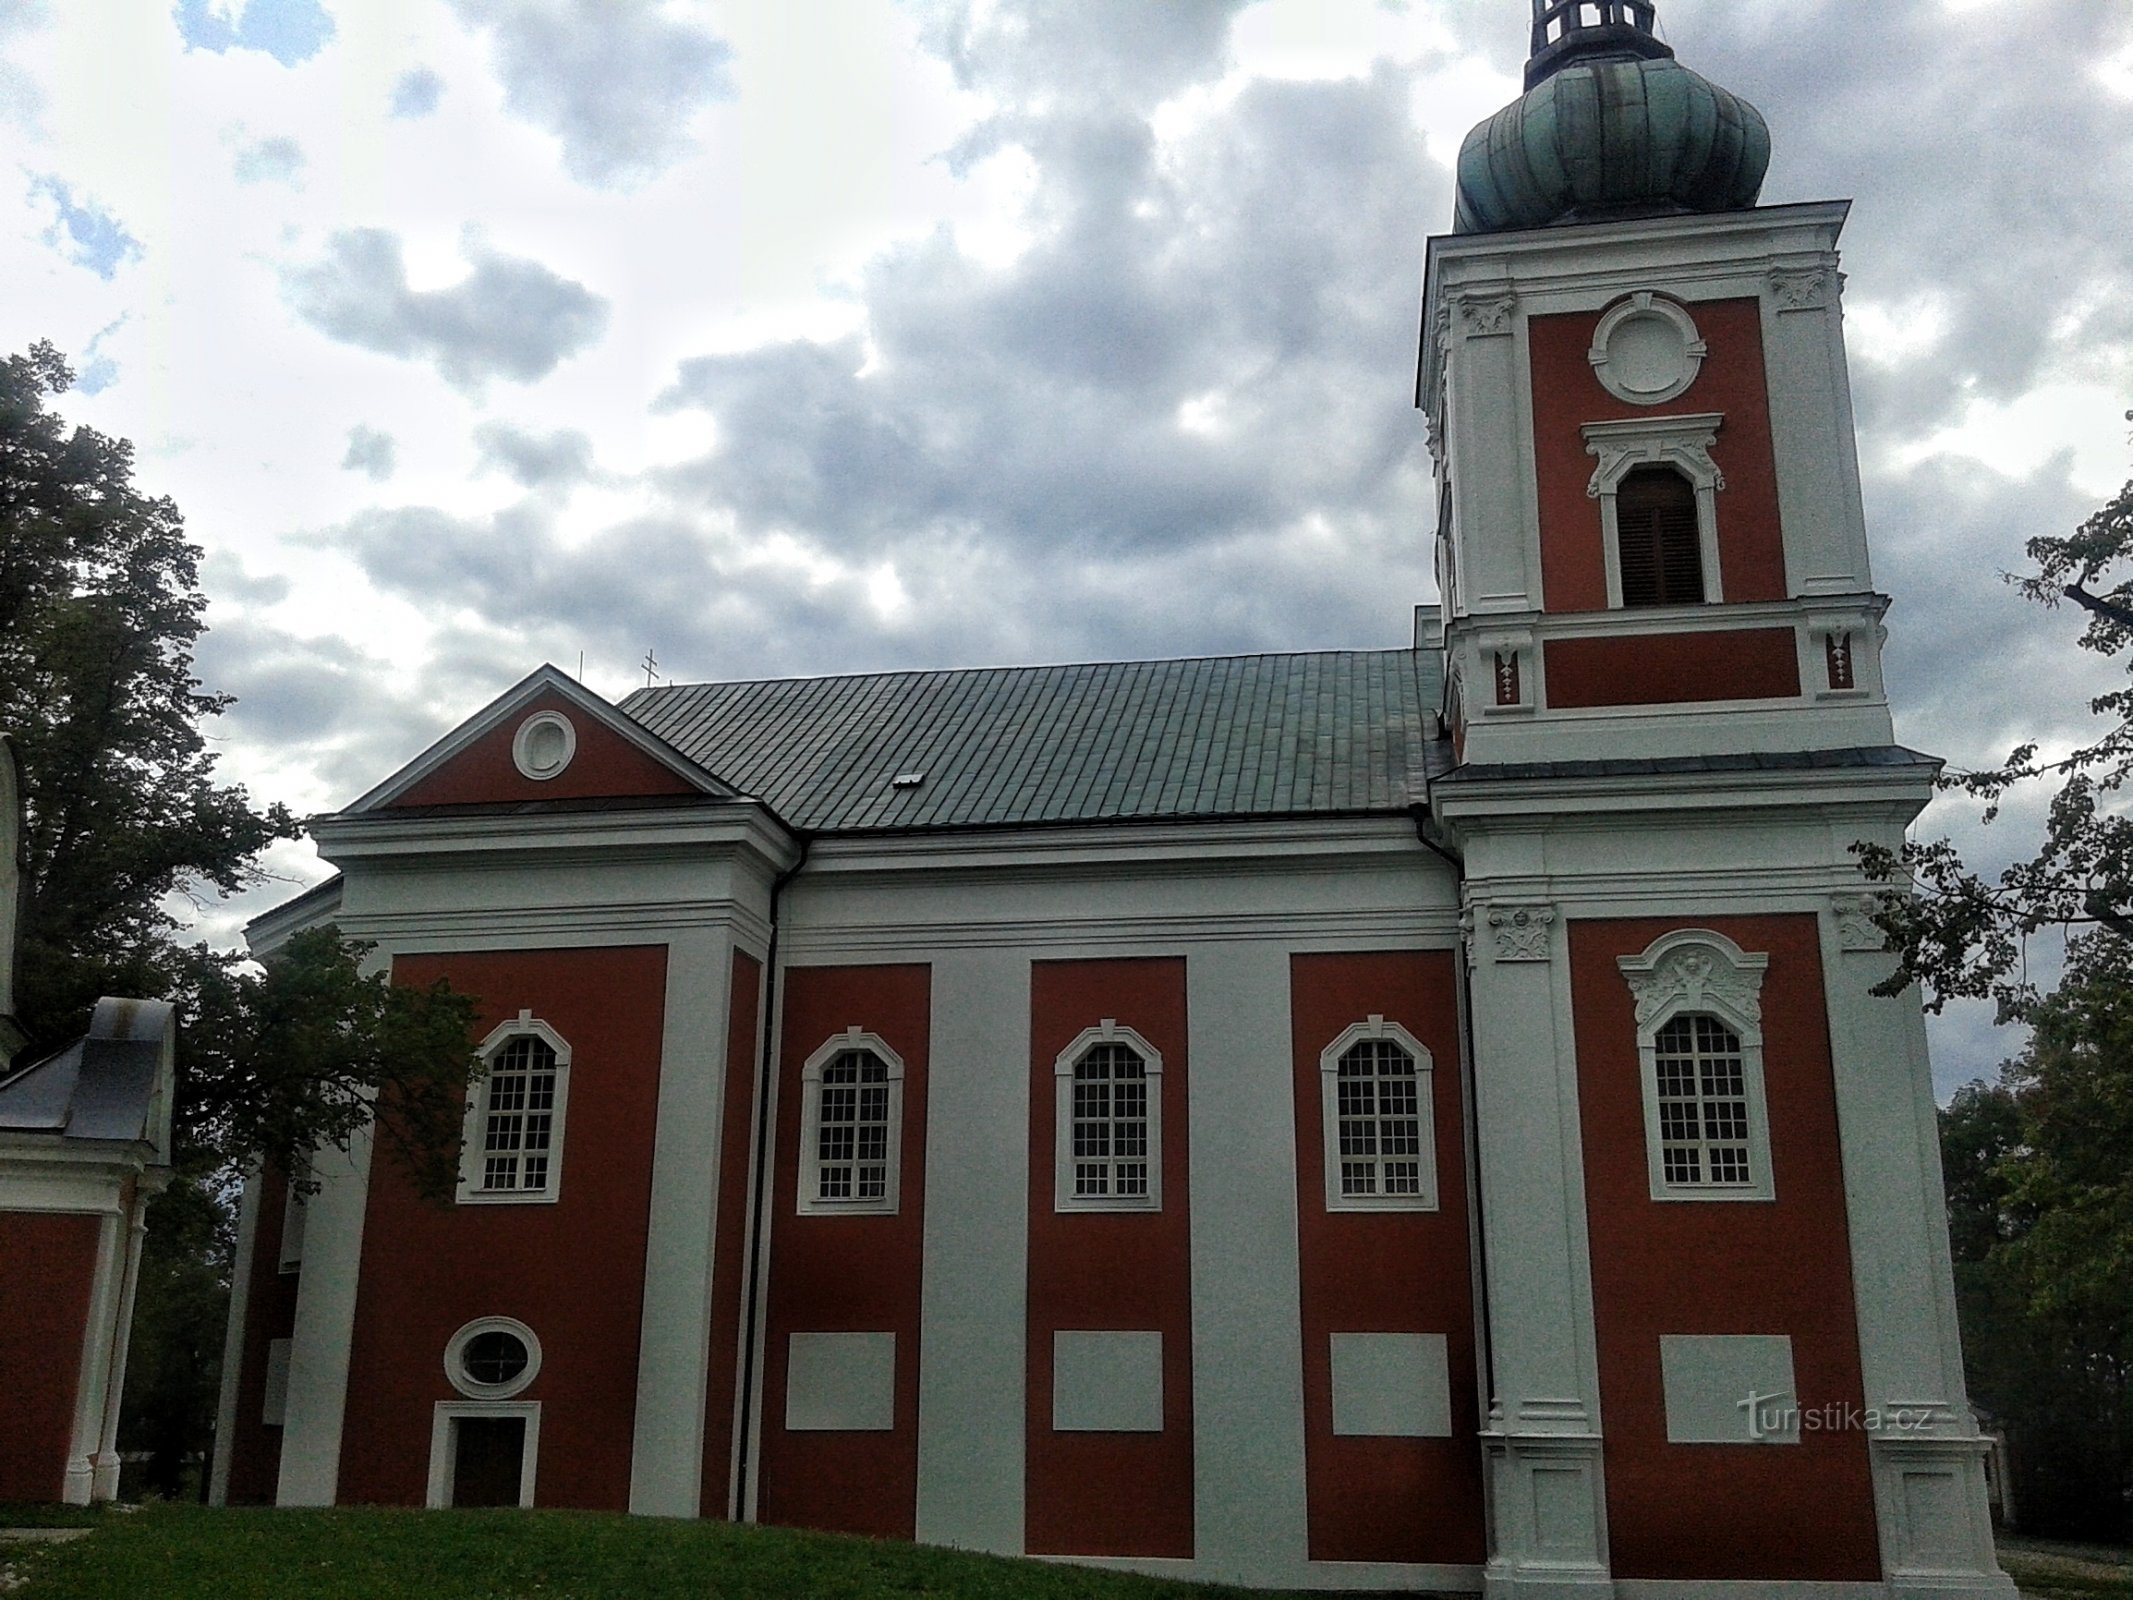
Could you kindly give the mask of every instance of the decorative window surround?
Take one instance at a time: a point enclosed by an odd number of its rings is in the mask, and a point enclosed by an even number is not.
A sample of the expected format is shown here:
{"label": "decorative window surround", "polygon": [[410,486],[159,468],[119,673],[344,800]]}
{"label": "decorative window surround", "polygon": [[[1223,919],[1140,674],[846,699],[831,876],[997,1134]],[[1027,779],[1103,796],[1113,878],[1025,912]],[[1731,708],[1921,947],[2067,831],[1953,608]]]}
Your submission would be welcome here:
{"label": "decorative window surround", "polygon": [[1621,609],[1623,601],[1616,495],[1622,480],[1638,467],[1659,466],[1679,471],[1690,483],[1696,500],[1705,604],[1723,601],[1716,520],[1716,494],[1725,487],[1724,477],[1710,453],[1724,419],[1721,413],[1634,418],[1586,424],[1581,430],[1588,452],[1598,459],[1586,492],[1601,505],[1608,606]]}
{"label": "decorative window surround", "polygon": [[1599,382],[1616,398],[1637,405],[1658,405],[1679,397],[1694,384],[1708,349],[1687,309],[1671,299],[1641,290],[1608,311],[1598,323],[1588,356]]}
{"label": "decorative window surround", "polygon": [[[510,1317],[491,1316],[473,1320],[459,1329],[448,1342],[444,1354],[444,1372],[456,1391],[470,1399],[487,1401],[512,1399],[531,1385],[541,1369],[542,1351],[538,1338],[527,1325]],[[495,1354],[483,1339],[490,1334],[516,1341],[524,1358],[516,1371],[498,1371],[494,1377],[484,1377],[481,1362]]]}
{"label": "decorative window surround", "polygon": [[[1433,1057],[1407,1030],[1374,1014],[1340,1034],[1321,1054],[1321,1100],[1326,1204],[1329,1211],[1434,1211],[1439,1209],[1433,1107]],[[1355,1067],[1372,1066],[1372,1073],[1343,1076],[1342,1063],[1353,1054]],[[1414,1098],[1411,1110],[1397,1090],[1400,1084],[1412,1084]],[[1412,1076],[1385,1070],[1398,1065],[1404,1055]],[[1413,1144],[1413,1149],[1385,1149],[1388,1136],[1398,1145]],[[1342,1106],[1342,1084],[1350,1085],[1350,1104]],[[1400,1192],[1385,1193],[1388,1181],[1398,1184]],[[1350,1138],[1343,1141],[1344,1109]],[[1388,1087],[1395,1092],[1389,1108],[1385,1097]],[[1358,1085],[1369,1085],[1367,1094],[1358,1092]]]}
{"label": "decorative window surround", "polygon": [[[1082,1032],[1055,1058],[1055,1210],[1062,1212],[1160,1211],[1162,1202],[1162,1057],[1143,1036],[1109,1018]],[[1114,1068],[1129,1058],[1119,1054],[1119,1046],[1139,1060],[1144,1091],[1145,1129],[1136,1129],[1130,1101],[1122,1108],[1118,1099],[1119,1079],[1083,1079],[1082,1070],[1103,1061]],[[1101,1127],[1102,1151],[1077,1153],[1077,1122],[1086,1135]],[[1131,1193],[1115,1193],[1120,1169],[1145,1164],[1145,1173],[1126,1173]],[[1101,1167],[1105,1193],[1084,1193],[1094,1175],[1084,1169]],[[1119,1150],[1118,1137],[1123,1130],[1130,1143],[1137,1133],[1142,1147],[1137,1160],[1132,1149]],[[1095,1090],[1100,1082],[1110,1086],[1103,1096],[1079,1095],[1078,1090]]]}
{"label": "decorative window surround", "polygon": [[524,1433],[518,1506],[530,1509],[534,1504],[541,1411],[541,1402],[461,1400],[435,1403],[425,1504],[430,1508],[450,1507],[456,1464],[457,1432],[453,1422],[463,1418],[524,1418]]}
{"label": "decorative window surround", "polygon": [[[802,1215],[889,1215],[899,1210],[904,1063],[882,1038],[854,1026],[826,1041],[807,1060],[803,1067],[797,1210]],[[824,1151],[825,1101],[829,1102],[832,1150]],[[843,1129],[850,1129],[849,1144],[840,1137]]]}
{"label": "decorative window surround", "polygon": [[[571,1046],[551,1027],[522,1008],[517,1017],[495,1028],[476,1051],[484,1063],[483,1073],[468,1092],[457,1200],[461,1204],[553,1203],[559,1199],[571,1060]],[[529,1060],[510,1053],[514,1041],[525,1039],[553,1054],[552,1064],[532,1050]],[[491,1156],[511,1159],[508,1183],[496,1182]],[[527,1182],[537,1160],[539,1182]],[[544,1110],[537,1102],[545,1097],[549,1102]],[[536,1124],[545,1115],[545,1129]],[[490,1151],[492,1137],[500,1143]],[[552,1086],[542,1081],[552,1074]]]}
{"label": "decorative window surround", "polygon": [[[1726,936],[1704,929],[1687,929],[1663,935],[1638,956],[1619,957],[1618,965],[1634,997],[1651,1197],[1663,1201],[1769,1201],[1775,1198],[1764,1082],[1760,990],[1768,964],[1767,954],[1744,952]],[[1739,1092],[1717,1097],[1744,1101],[1747,1124],[1744,1138],[1720,1142],[1746,1145],[1748,1172],[1746,1181],[1711,1182],[1708,1165],[1700,1164],[1697,1181],[1668,1180],[1665,1147],[1670,1141],[1663,1134],[1660,1055],[1681,1059],[1672,1048],[1662,1049],[1661,1034],[1678,1019],[1709,1019],[1736,1037]],[[1705,1044],[1716,1061],[1734,1060],[1722,1041],[1698,1038],[1695,1057],[1699,1071]],[[1699,1120],[1707,1088],[1700,1080],[1696,1085]]]}
{"label": "decorative window surround", "polygon": [[517,727],[512,744],[512,758],[517,769],[524,777],[537,782],[546,781],[559,775],[571,764],[577,743],[574,723],[557,711],[541,711],[527,718]]}

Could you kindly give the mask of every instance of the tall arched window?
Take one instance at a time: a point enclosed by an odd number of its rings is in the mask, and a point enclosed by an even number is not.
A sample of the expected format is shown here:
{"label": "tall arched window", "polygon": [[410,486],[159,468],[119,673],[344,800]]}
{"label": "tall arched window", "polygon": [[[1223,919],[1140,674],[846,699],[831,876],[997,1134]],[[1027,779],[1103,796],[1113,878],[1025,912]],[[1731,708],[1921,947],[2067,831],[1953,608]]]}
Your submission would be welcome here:
{"label": "tall arched window", "polygon": [[879,1037],[853,1028],[828,1040],[802,1067],[802,1117],[798,1209],[803,1213],[895,1213],[899,1203],[903,1063]]}
{"label": "tall arched window", "polygon": [[1320,1054],[1326,1202],[1329,1210],[1434,1210],[1437,1206],[1432,1055],[1404,1029],[1376,1014],[1344,1031]]}
{"label": "tall arched window", "polygon": [[1162,1057],[1142,1035],[1109,1019],[1079,1036],[1055,1060],[1056,1162],[1055,1203],[1058,1210],[1158,1210],[1161,1206]]}
{"label": "tall arched window", "polygon": [[1616,493],[1615,509],[1623,605],[1627,607],[1698,604],[1706,599],[1696,492],[1686,479],[1668,466],[1638,467],[1623,478]]}
{"label": "tall arched window", "polygon": [[553,1201],[559,1197],[563,1136],[570,1072],[570,1046],[550,1027],[523,1009],[516,1018],[494,1030],[479,1048],[485,1071],[469,1090],[457,1199],[462,1203]]}

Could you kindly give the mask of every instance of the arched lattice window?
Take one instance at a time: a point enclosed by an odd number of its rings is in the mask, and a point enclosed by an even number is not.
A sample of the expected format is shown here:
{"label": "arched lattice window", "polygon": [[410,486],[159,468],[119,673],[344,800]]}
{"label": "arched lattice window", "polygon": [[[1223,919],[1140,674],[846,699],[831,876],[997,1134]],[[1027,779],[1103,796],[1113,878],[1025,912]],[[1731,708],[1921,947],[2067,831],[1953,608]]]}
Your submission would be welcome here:
{"label": "arched lattice window", "polygon": [[1161,1056],[1140,1034],[1108,1020],[1076,1038],[1055,1061],[1056,1130],[1056,1205],[1059,1210],[1155,1210],[1161,1205]]}
{"label": "arched lattice window", "polygon": [[1641,467],[1624,476],[1616,493],[1615,510],[1623,605],[1627,607],[1696,604],[1705,600],[1698,508],[1694,488],[1679,473],[1667,467]]}
{"label": "arched lattice window", "polygon": [[458,1197],[461,1202],[553,1201],[559,1196],[563,1137],[570,1068],[570,1048],[559,1034],[524,1010],[497,1029],[478,1048],[485,1070],[468,1093]]}
{"label": "arched lattice window", "polygon": [[827,1041],[802,1068],[801,1168],[797,1206],[802,1213],[890,1213],[898,1209],[903,1065],[880,1038],[852,1029]]}
{"label": "arched lattice window", "polygon": [[1654,1036],[1654,1058],[1663,1178],[1670,1185],[1746,1186],[1754,1182],[1744,1051],[1741,1037],[1716,1017],[1702,1012],[1675,1015]]}
{"label": "arched lattice window", "polygon": [[1376,1015],[1346,1030],[1321,1053],[1326,1203],[1331,1210],[1428,1210],[1437,1207],[1432,1059],[1427,1049],[1398,1025]]}

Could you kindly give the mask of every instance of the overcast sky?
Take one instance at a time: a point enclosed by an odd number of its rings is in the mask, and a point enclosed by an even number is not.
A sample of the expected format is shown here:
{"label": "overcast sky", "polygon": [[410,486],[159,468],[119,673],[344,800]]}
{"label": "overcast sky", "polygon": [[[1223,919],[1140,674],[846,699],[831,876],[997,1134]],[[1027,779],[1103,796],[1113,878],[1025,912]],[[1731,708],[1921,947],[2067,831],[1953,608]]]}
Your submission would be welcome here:
{"label": "overcast sky", "polygon": [[[0,341],[55,340],[81,374],[68,415],[136,442],[141,486],[174,496],[208,557],[204,680],[240,698],[216,731],[225,774],[305,812],[342,805],[545,659],[619,698],[648,647],[673,680],[1404,643],[1412,602],[1430,597],[1428,460],[1411,398],[1422,246],[1451,219],[1450,161],[1467,127],[1517,95],[1529,10],[1522,0],[701,0],[0,0]],[[1662,29],[1687,64],[1759,105],[1775,134],[1766,202],[1850,197],[1848,326],[1877,583],[1895,596],[1888,668],[1901,738],[1966,764],[1993,760],[2019,737],[2071,738],[2095,669],[2070,649],[2074,620],[2025,609],[1996,580],[2033,532],[2066,530],[2128,478],[2133,359],[2133,6],[2109,0],[1661,0]],[[1991,1070],[2008,1045],[1973,1016],[1936,1025],[1937,1076],[1945,1086]],[[2014,849],[2031,813],[1984,835],[1945,802],[1928,819],[1989,851]],[[299,883],[324,870],[295,848],[273,861]]]}

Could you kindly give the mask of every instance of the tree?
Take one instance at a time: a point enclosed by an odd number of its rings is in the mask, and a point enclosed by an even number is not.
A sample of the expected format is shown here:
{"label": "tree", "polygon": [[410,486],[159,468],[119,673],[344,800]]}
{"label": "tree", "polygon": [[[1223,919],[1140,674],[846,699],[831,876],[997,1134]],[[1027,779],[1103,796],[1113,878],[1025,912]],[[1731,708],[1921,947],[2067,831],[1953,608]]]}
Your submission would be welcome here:
{"label": "tree", "polygon": [[2118,1540],[2133,1537],[2133,1165],[2133,1071],[2133,944],[2106,930],[2076,937],[2060,988],[2031,1007],[2032,1038],[2022,1057],[2005,1065],[1998,1085],[1972,1084],[1941,1114],[1951,1238],[1972,1394],[2002,1420],[2011,1438],[2024,1530]]}
{"label": "tree", "polygon": [[[1971,871],[1948,839],[1907,844],[1895,852],[1873,844],[1856,846],[1868,878],[1907,888],[1885,896],[1879,920],[1899,961],[1898,971],[1876,992],[1893,993],[1916,980],[1935,1012],[1953,998],[1993,998],[2002,1021],[2024,1018],[2039,1004],[2039,992],[2024,972],[2023,943],[2031,933],[2102,928],[2133,939],[2133,822],[2121,808],[2122,791],[2133,774],[2133,682],[2092,699],[2089,710],[2107,724],[2100,735],[2062,756],[2045,758],[2034,740],[2016,747],[1998,768],[1947,774],[1942,786],[1985,801],[1984,821],[1993,822],[2009,795],[2026,786],[2056,783],[2041,849],[1989,880]],[[2026,597],[2051,609],[2071,600],[2088,616],[2080,647],[2111,659],[2133,647],[2133,482],[2069,535],[2035,537],[2025,546],[2035,570],[2009,579]]]}

